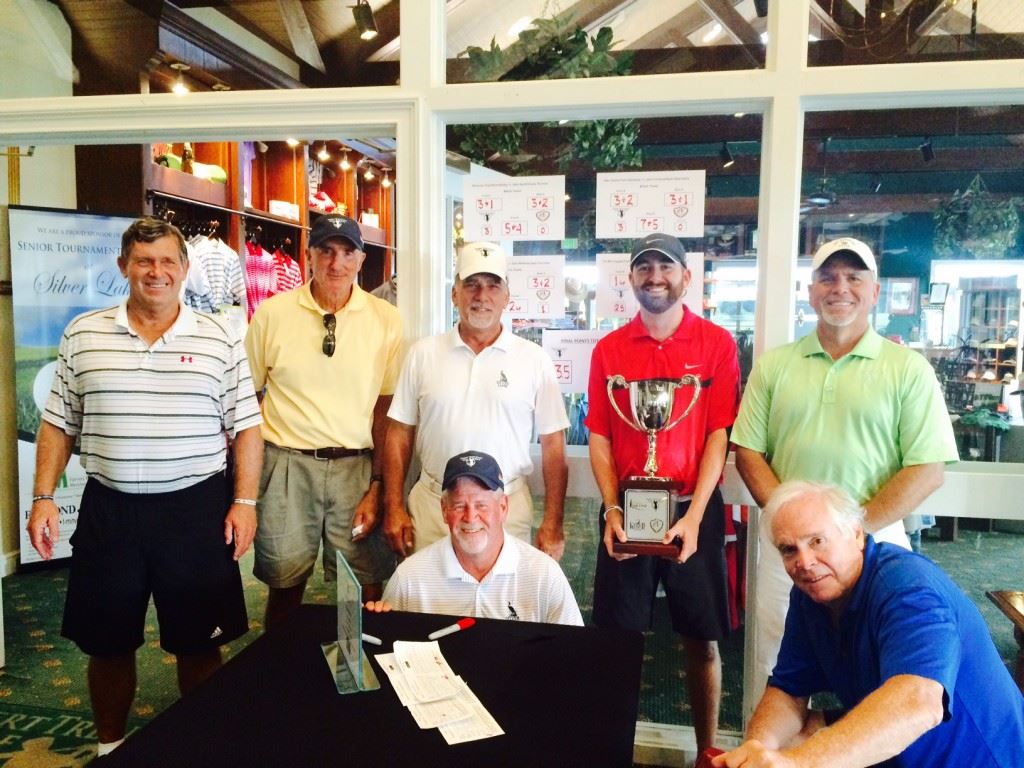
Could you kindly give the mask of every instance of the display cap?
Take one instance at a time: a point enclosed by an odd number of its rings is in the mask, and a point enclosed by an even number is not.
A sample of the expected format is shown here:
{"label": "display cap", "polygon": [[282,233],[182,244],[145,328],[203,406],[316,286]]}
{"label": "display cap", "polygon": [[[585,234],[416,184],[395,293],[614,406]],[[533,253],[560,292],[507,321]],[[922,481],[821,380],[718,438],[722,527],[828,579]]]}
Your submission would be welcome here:
{"label": "display cap", "polygon": [[665,256],[686,268],[685,252],[679,240],[675,237],[660,233],[649,234],[638,242],[631,253],[630,264],[630,270],[638,258],[648,252],[656,252]]}
{"label": "display cap", "polygon": [[356,220],[340,215],[328,215],[319,217],[313,225],[309,233],[308,246],[312,248],[317,247],[330,238],[339,238],[347,240],[359,251],[365,250],[360,228]]}
{"label": "display cap", "polygon": [[507,258],[503,249],[498,244],[487,242],[473,242],[465,245],[460,249],[457,276],[462,281],[475,274],[485,273],[495,275],[507,282]]}
{"label": "display cap", "polygon": [[455,484],[459,478],[466,477],[472,478],[490,490],[504,490],[504,485],[501,470],[495,459],[488,454],[478,451],[467,451],[453,457],[446,463],[442,484],[442,490],[450,490]]}
{"label": "display cap", "polygon": [[862,241],[852,238],[840,238],[828,242],[821,246],[814,255],[811,266],[812,273],[818,270],[832,256],[841,253],[851,254],[862,262],[865,268],[872,272],[877,279],[878,273],[877,263],[871,249]]}

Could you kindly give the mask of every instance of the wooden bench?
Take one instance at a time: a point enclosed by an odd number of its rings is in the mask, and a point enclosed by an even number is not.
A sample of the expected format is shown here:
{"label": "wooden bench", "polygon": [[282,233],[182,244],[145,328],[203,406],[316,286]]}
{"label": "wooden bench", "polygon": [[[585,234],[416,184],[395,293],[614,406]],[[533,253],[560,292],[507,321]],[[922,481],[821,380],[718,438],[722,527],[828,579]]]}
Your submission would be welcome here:
{"label": "wooden bench", "polygon": [[986,595],[1011,621],[1014,626],[1014,637],[1018,646],[1018,652],[1014,674],[1014,678],[1019,688],[1024,694],[1024,591],[987,591]]}

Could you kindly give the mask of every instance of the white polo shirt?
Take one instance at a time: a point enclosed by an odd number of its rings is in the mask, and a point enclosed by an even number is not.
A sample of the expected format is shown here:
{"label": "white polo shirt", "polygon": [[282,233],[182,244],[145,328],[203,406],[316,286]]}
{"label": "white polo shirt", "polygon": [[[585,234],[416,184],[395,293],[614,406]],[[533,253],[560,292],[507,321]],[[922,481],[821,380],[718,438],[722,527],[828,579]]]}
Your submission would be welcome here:
{"label": "white polo shirt", "polygon": [[582,616],[568,582],[557,562],[543,552],[506,533],[502,549],[491,571],[479,582],[463,569],[456,556],[449,535],[404,560],[398,567],[385,588],[383,598],[397,610],[499,619],[507,619],[583,626]]}
{"label": "white polo shirt", "polygon": [[151,346],[129,326],[125,299],[120,305],[79,315],[68,326],[61,340],[53,385],[42,418],[68,434],[81,437],[81,463],[86,473],[108,487],[128,493],[161,493],[189,487],[226,467],[226,436],[260,424],[261,418],[242,341],[228,321],[180,305],[178,319]]}
{"label": "white polo shirt", "polygon": [[506,482],[529,475],[533,469],[529,447],[534,434],[544,435],[567,429],[569,423],[551,359],[537,344],[518,337],[506,328],[494,343],[477,354],[463,342],[456,327],[444,334],[424,338],[413,345],[402,368],[388,416],[400,422],[417,427],[416,450],[424,470],[436,480],[441,480],[447,459],[466,450],[483,451],[493,456],[501,468]]}

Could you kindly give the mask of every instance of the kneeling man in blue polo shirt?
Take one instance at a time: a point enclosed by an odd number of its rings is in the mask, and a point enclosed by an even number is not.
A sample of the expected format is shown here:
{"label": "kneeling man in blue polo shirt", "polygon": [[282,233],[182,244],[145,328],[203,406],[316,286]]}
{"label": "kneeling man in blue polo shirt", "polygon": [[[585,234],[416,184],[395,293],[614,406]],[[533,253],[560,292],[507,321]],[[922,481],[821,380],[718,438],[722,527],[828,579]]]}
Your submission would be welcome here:
{"label": "kneeling man in blue polo shirt", "polygon": [[[863,529],[863,510],[841,488],[805,482],[787,482],[775,489],[761,519],[794,584],[778,661],[740,747],[714,759],[711,765],[746,768],[823,766],[857,768],[882,763],[909,768],[1008,768],[1020,766],[1024,749],[1024,700],[999,656],[978,609],[934,562],[887,543],[876,543]],[[808,697],[823,690],[836,693],[845,710],[828,728],[808,710]]]}

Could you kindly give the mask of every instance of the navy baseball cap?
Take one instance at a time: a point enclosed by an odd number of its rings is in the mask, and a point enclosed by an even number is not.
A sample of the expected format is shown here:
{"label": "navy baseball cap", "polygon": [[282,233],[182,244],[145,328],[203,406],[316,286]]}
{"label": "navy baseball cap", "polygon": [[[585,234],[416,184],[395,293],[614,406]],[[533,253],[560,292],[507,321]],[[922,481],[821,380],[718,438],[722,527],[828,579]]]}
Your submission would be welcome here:
{"label": "navy baseball cap", "polygon": [[470,477],[490,490],[505,490],[501,471],[495,459],[491,456],[480,451],[467,451],[453,457],[446,463],[442,484],[442,490],[450,490],[456,483],[459,478]]}
{"label": "navy baseball cap", "polygon": [[328,215],[319,217],[313,225],[309,233],[308,246],[311,248],[320,246],[323,242],[331,238],[341,238],[347,240],[357,249],[361,251],[365,250],[360,228],[356,220],[340,215]]}
{"label": "navy baseball cap", "polygon": [[648,252],[656,252],[676,262],[685,268],[686,264],[685,252],[679,240],[675,237],[660,233],[652,233],[639,241],[633,249],[630,259],[630,269],[639,257]]}

